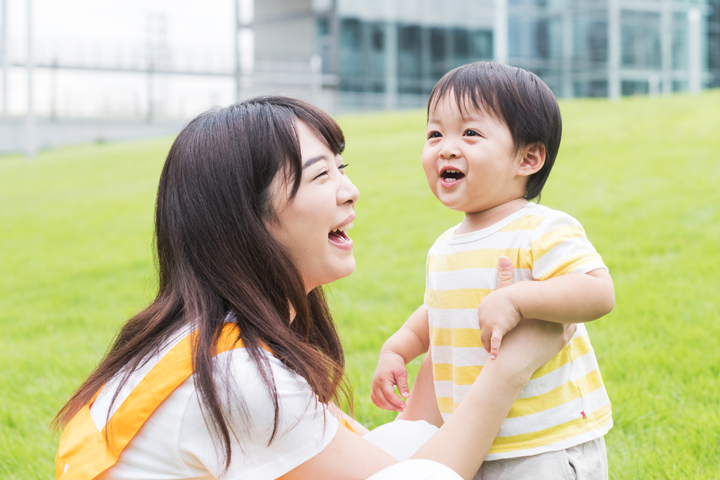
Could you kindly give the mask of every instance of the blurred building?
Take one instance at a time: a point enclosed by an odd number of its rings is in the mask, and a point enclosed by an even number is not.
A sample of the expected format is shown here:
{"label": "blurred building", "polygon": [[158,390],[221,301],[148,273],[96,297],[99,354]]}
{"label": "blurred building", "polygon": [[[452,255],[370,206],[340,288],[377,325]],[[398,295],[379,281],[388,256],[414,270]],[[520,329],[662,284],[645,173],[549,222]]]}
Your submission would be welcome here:
{"label": "blurred building", "polygon": [[477,60],[493,60],[525,68],[538,74],[559,97],[615,97],[639,94],[667,94],[680,91],[694,91],[720,85],[720,0],[256,0],[253,22],[256,62],[299,62],[313,57],[322,70],[322,103],[334,111],[423,106],[432,87],[444,73],[457,66]]}

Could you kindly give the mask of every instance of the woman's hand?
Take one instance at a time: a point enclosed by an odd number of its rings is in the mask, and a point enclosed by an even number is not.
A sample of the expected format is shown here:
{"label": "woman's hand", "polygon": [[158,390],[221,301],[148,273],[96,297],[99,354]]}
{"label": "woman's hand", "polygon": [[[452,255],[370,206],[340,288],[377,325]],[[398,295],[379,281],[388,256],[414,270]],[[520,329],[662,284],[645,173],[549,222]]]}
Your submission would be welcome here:
{"label": "woman's hand", "polygon": [[573,324],[566,325],[533,319],[522,319],[518,325],[511,331],[507,333],[503,340],[503,348],[499,353],[496,361],[489,363],[486,368],[495,363],[501,363],[506,375],[520,375],[526,383],[534,372],[547,363],[565,347],[577,330],[577,325]]}
{"label": "woman's hand", "polygon": [[[502,356],[506,368],[530,375],[548,362],[564,348],[573,336],[577,328],[575,324],[561,324],[532,319],[522,319],[511,331],[503,332],[503,349],[513,349]],[[498,267],[497,286],[498,290],[514,284],[514,271],[512,263],[508,257],[501,256],[498,261]],[[493,346],[496,352],[499,347],[500,340],[496,339],[493,331]],[[485,342],[485,334],[482,338]],[[511,342],[512,346],[507,347]]]}

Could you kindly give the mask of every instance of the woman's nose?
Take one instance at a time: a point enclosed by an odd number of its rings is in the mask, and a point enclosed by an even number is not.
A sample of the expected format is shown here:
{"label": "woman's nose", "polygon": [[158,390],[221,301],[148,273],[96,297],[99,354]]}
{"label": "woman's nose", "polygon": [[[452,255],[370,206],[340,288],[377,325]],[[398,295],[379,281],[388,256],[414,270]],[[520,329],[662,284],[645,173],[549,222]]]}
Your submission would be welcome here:
{"label": "woman's nose", "polygon": [[341,181],[341,185],[338,191],[338,205],[349,204],[355,204],[359,197],[359,191],[352,182],[347,176],[343,175]]}

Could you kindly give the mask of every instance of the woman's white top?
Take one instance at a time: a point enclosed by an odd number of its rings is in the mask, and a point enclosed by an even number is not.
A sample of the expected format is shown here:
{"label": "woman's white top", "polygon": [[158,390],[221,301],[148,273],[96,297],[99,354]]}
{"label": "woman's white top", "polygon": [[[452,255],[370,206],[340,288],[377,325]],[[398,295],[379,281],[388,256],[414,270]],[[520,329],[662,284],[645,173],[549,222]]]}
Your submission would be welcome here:
{"label": "woman's white top", "polygon": [[[256,366],[243,347],[217,355],[214,360],[216,368],[220,373],[216,378],[222,403],[229,408],[230,419],[240,441],[232,437],[233,453],[230,467],[224,471],[222,443],[215,441],[204,419],[192,376],[171,393],[154,412],[120,455],[117,463],[100,476],[99,480],[238,479],[274,480],[315,456],[327,446],[337,432],[338,422],[316,398],[310,386],[303,378],[287,369],[282,363],[270,354],[263,351],[270,363],[277,390],[280,413],[278,433],[272,443],[268,445],[274,421],[274,410],[272,400]],[[141,367],[134,372],[114,403],[114,411],[164,354],[185,336],[184,332]],[[118,381],[114,379],[105,386],[89,411],[99,431],[105,425],[111,400],[117,389]],[[225,383],[230,383],[232,398],[228,399],[225,394]]]}

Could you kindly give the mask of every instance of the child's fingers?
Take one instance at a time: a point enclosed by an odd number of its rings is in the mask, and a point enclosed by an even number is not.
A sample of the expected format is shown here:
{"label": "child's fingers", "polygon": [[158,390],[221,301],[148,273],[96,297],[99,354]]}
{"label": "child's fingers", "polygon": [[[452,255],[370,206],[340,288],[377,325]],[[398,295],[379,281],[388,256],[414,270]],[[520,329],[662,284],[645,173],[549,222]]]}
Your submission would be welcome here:
{"label": "child's fingers", "polygon": [[396,375],[396,384],[398,388],[400,395],[404,398],[409,398],[409,389],[407,377],[407,373],[406,371]]}
{"label": "child's fingers", "polygon": [[492,335],[490,342],[490,360],[495,360],[497,356],[503,336],[503,332],[499,329],[494,329]]}
{"label": "child's fingers", "polygon": [[371,394],[371,398],[374,404],[380,408],[387,410],[391,410],[399,412],[402,412],[406,404],[396,396],[394,389],[393,382],[389,381],[375,387]]}
{"label": "child's fingers", "polygon": [[374,404],[379,408],[386,410],[395,410],[394,406],[386,400],[384,393],[381,389],[371,391],[371,398]]}
{"label": "child's fingers", "polygon": [[385,409],[389,410],[393,410],[398,412],[402,412],[405,407],[405,403],[396,396],[395,392],[393,387],[389,389],[383,389],[382,394],[386,402],[387,407]]}
{"label": "child's fingers", "polygon": [[505,256],[500,256],[498,260],[497,279],[497,289],[504,287],[512,285],[514,282],[514,271],[512,262],[509,257]]}

